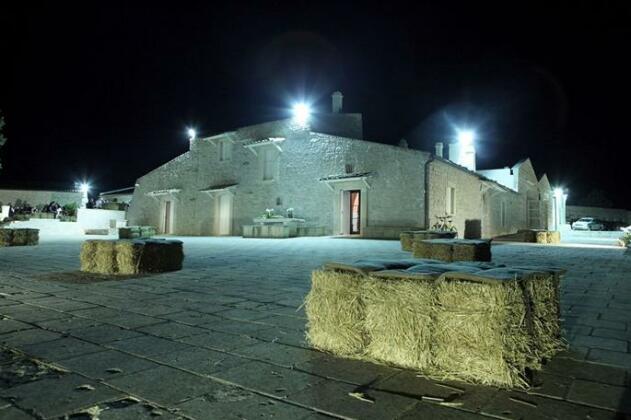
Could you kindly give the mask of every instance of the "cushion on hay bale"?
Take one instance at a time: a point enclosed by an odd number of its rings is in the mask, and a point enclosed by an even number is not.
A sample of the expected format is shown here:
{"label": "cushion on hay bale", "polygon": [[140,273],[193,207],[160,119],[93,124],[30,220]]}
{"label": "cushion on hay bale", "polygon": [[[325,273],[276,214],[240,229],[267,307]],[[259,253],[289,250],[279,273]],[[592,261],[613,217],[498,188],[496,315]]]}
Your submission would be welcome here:
{"label": "cushion on hay bale", "polygon": [[366,338],[363,325],[365,318],[364,305],[360,295],[360,287],[363,277],[358,274],[330,270],[312,272],[312,284],[311,289],[305,300],[305,309],[308,319],[307,339],[315,348],[347,356],[357,356],[364,351]]}
{"label": "cushion on hay bale", "polygon": [[326,263],[324,267],[330,270],[346,271],[351,272],[356,272],[360,274],[366,274],[372,271],[396,269],[405,269],[420,263],[420,261],[415,259],[391,260],[393,259],[362,259],[351,263],[340,263],[334,262]]}

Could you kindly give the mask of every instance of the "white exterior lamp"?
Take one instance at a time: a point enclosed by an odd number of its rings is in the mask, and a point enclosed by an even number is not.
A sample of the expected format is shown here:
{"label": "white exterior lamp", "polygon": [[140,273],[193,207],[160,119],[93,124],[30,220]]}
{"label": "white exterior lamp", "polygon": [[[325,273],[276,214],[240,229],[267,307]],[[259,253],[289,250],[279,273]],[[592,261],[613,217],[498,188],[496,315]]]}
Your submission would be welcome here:
{"label": "white exterior lamp", "polygon": [[457,136],[458,144],[458,164],[467,168],[472,171],[476,171],[476,154],[474,142],[476,137],[474,131],[470,130],[458,130]]}
{"label": "white exterior lamp", "polygon": [[300,102],[293,105],[292,110],[293,118],[296,123],[302,126],[306,124],[309,120],[312,111],[310,106],[304,102]]}
{"label": "white exterior lamp", "polygon": [[82,194],[81,203],[81,208],[85,208],[87,207],[88,199],[88,194],[90,189],[90,185],[86,182],[83,182],[79,184],[79,190]]}
{"label": "white exterior lamp", "polygon": [[196,130],[192,128],[188,128],[187,133],[190,141],[193,141],[196,137]]}

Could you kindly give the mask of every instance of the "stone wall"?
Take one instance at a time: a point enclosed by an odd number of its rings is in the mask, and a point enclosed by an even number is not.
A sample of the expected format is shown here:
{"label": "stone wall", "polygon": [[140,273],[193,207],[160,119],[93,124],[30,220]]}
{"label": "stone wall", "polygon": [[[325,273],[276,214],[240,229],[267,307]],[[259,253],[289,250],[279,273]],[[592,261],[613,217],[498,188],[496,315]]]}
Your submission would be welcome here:
{"label": "stone wall", "polygon": [[[513,232],[527,227],[526,212],[526,196],[484,179],[477,174],[449,161],[437,158],[429,163],[428,210],[431,226],[436,220],[436,216],[446,214],[447,208],[447,187],[455,187],[455,212],[452,219],[458,231],[458,236],[462,238],[479,220],[481,237],[488,238]],[[502,220],[502,206],[505,206],[505,216]]]}
{"label": "stone wall", "polygon": [[[405,227],[423,227],[425,222],[424,169],[429,154],[415,150],[314,132],[296,125],[290,119],[241,128],[234,132],[210,139],[197,139],[192,142],[191,150],[139,179],[128,214],[130,224],[162,226],[161,213],[165,201],[170,200],[174,209],[173,233],[184,235],[213,235],[217,233],[217,203],[219,194],[231,194],[233,198],[233,211],[232,235],[241,235],[243,225],[249,225],[269,207],[283,215],[289,207],[293,208],[295,217],[304,218],[307,226],[325,227],[326,234],[338,234],[342,232],[342,222],[340,213],[342,190],[360,189],[362,201],[361,211],[362,231],[377,232]],[[264,181],[262,174],[262,156],[267,148],[277,155],[277,170],[273,181]],[[327,183],[318,180],[325,177],[345,174],[348,164],[353,174],[370,173],[363,179]],[[247,142],[269,137],[285,137],[284,141],[277,143],[281,151],[271,144],[246,147]],[[220,161],[219,144],[222,140],[231,147],[230,160]],[[207,193],[199,191],[210,187],[237,184],[228,191]],[[181,191],[151,198],[148,193],[168,189]]]}
{"label": "stone wall", "polygon": [[27,203],[32,206],[38,206],[44,204],[48,204],[53,201],[58,202],[61,206],[75,202],[80,207],[82,195],[81,192],[63,191],[35,190],[0,189],[0,203],[4,205],[11,203],[15,205],[16,201],[20,200]]}
{"label": "stone wall", "polygon": [[584,206],[566,205],[566,214],[567,222],[573,221],[583,217],[592,217],[610,222],[621,222],[627,225],[631,224],[631,210]]}

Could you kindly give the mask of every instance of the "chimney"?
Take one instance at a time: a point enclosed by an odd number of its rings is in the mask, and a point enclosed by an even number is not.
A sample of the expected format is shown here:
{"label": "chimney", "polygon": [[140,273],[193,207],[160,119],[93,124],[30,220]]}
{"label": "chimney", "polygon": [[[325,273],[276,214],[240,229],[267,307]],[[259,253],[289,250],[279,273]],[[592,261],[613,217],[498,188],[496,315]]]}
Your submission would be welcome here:
{"label": "chimney", "polygon": [[342,111],[343,103],[343,96],[341,92],[340,91],[336,91],[331,95],[332,97],[332,112],[335,113],[339,113]]}
{"label": "chimney", "polygon": [[460,148],[458,143],[449,143],[448,146],[449,150],[448,155],[449,153],[448,159],[453,162],[457,164],[459,164],[460,156]]}
{"label": "chimney", "polygon": [[437,142],[435,145],[435,155],[442,158],[443,156],[443,143],[441,142]]}

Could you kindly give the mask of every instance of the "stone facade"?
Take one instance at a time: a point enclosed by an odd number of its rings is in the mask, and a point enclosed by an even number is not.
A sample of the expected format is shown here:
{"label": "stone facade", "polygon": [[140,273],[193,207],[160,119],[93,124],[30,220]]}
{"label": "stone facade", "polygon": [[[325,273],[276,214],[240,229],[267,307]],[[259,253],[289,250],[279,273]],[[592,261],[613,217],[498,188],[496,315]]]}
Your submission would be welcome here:
{"label": "stone facade", "polygon": [[[194,139],[189,151],[138,179],[128,214],[130,225],[156,225],[161,232],[185,235],[242,235],[242,226],[252,224],[253,219],[262,215],[266,209],[274,209],[276,214],[286,215],[287,208],[293,208],[295,217],[305,219],[305,227],[323,227],[326,234],[348,233],[347,216],[344,211],[345,192],[356,190],[361,192],[360,233],[365,236],[395,236],[401,230],[425,226],[425,164],[431,155],[425,152],[313,131],[308,127],[299,126],[291,120],[282,120],[243,128],[213,137]],[[222,210],[230,213],[229,227],[224,226],[218,215]],[[329,131],[334,132],[336,128],[329,124]]]}
{"label": "stone facade", "polygon": [[[529,158],[521,161],[511,168],[477,171],[423,151],[362,140],[361,114],[329,114],[319,116],[304,126],[290,119],[249,126],[210,137],[193,139],[187,152],[138,179],[128,214],[130,225],[155,225],[160,233],[186,235],[242,235],[244,226],[250,225],[268,209],[273,209],[275,214],[287,216],[289,208],[293,209],[293,217],[306,220],[299,231],[335,235],[356,233],[363,237],[394,238],[403,230],[428,228],[436,221],[435,217],[450,213],[461,237],[491,237],[526,228],[549,228],[552,210],[550,185],[545,175],[538,180]],[[352,190],[360,193],[360,205],[352,205]],[[352,215],[359,219],[356,226],[351,221]]]}

